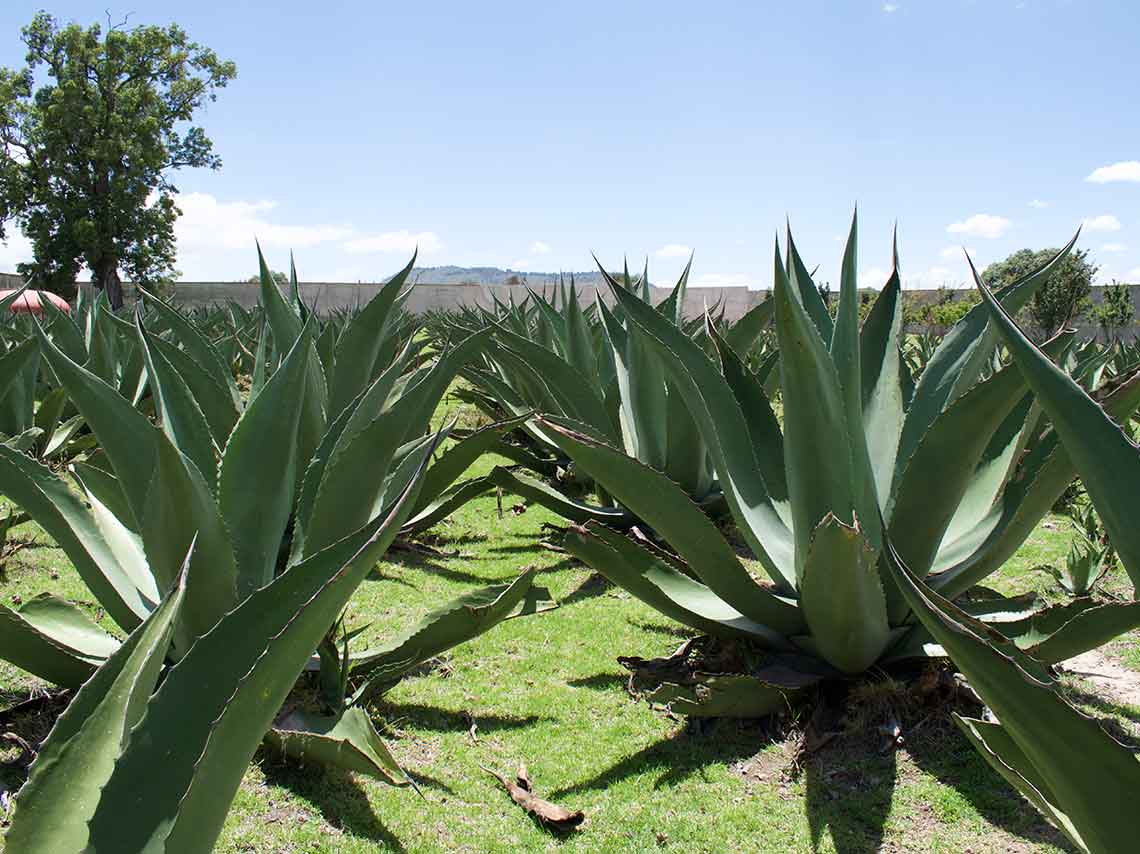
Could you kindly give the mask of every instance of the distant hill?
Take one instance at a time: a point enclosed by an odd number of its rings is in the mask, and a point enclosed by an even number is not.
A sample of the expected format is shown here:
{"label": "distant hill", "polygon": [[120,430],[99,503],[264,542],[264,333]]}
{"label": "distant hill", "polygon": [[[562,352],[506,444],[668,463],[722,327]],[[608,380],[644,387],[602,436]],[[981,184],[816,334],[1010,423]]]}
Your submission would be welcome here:
{"label": "distant hill", "polygon": [[[461,267],[448,265],[435,267],[415,267],[410,280],[430,284],[441,284],[502,285],[526,283],[535,286],[558,283],[560,273],[527,272],[493,267]],[[576,283],[600,286],[604,284],[601,274],[595,270],[584,272],[576,272],[572,274]],[[563,274],[568,283],[571,274],[568,272]]]}

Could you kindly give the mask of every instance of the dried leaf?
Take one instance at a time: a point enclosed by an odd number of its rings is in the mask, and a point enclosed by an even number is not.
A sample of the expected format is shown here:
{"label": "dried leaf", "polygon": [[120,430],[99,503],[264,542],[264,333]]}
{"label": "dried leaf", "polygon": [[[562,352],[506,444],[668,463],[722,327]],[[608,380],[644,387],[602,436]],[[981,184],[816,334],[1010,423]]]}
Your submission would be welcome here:
{"label": "dried leaf", "polygon": [[534,795],[531,790],[531,785],[525,764],[520,764],[516,782],[507,778],[489,768],[483,767],[484,771],[496,778],[508,792],[514,801],[544,827],[559,833],[567,833],[576,829],[584,820],[585,816],[582,811],[571,812]]}

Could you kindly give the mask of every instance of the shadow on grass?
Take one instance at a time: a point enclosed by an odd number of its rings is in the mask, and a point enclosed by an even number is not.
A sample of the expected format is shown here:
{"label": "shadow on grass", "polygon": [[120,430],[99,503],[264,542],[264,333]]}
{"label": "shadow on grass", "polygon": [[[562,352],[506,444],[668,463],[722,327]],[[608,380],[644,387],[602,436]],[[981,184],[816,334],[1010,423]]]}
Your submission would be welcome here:
{"label": "shadow on grass", "polygon": [[624,689],[628,683],[629,673],[598,673],[590,676],[567,680],[566,684],[571,687],[592,689],[602,691],[607,691],[617,688]]}
{"label": "shadow on grass", "polygon": [[[429,573],[451,581],[483,585],[494,583],[497,579],[451,568],[429,555],[410,552],[401,552],[395,553],[389,552],[385,557],[385,562],[405,568]],[[389,576],[384,576],[389,580],[397,580]]]}
{"label": "shadow on grass", "polygon": [[671,625],[628,619],[630,625],[642,631],[674,637],[684,641],[692,638],[699,633],[694,629],[676,625]]}
{"label": "shadow on grass", "polygon": [[297,763],[266,759],[262,765],[267,783],[285,788],[318,810],[328,824],[356,837],[379,843],[394,851],[402,852],[407,849],[374,813],[361,783],[345,770],[331,767],[317,768]]}
{"label": "shadow on grass", "polygon": [[1066,692],[1069,700],[1100,720],[1101,724],[1118,740],[1129,747],[1136,753],[1139,747],[1137,737],[1121,725],[1121,721],[1127,721],[1134,725],[1140,725],[1140,709],[1126,705],[1084,689],[1068,686]]}
{"label": "shadow on grass", "polygon": [[701,774],[706,766],[717,764],[730,764],[754,755],[776,741],[763,723],[721,720],[704,727],[700,733],[691,727],[645,748],[633,755],[622,760],[589,779],[560,789],[550,794],[549,798],[553,800],[588,791],[603,790],[628,778],[660,771],[653,784],[655,789],[676,786],[695,774]]}
{"label": "shadow on grass", "polygon": [[979,755],[953,723],[941,718],[907,737],[906,752],[915,765],[961,795],[989,823],[1029,842],[1050,844],[1066,851],[1076,851],[1064,835],[1054,828]]}
{"label": "shadow on grass", "polygon": [[473,721],[480,733],[520,729],[554,721],[553,717],[534,715],[519,716],[471,713],[464,711],[454,711],[434,706],[410,703],[387,703],[380,701],[373,706],[374,712],[391,727],[401,728],[406,725],[417,729],[439,732],[468,731]]}
{"label": "shadow on grass", "polygon": [[801,765],[805,791],[805,806],[813,850],[819,851],[826,831],[836,851],[845,854],[880,850],[883,844],[885,822],[890,812],[897,774],[895,751],[880,754],[857,749],[839,747],[814,754]]}
{"label": "shadow on grass", "polygon": [[560,600],[560,606],[566,606],[581,601],[592,599],[605,595],[614,586],[603,576],[596,572],[591,574],[578,585],[574,590],[570,592]]}

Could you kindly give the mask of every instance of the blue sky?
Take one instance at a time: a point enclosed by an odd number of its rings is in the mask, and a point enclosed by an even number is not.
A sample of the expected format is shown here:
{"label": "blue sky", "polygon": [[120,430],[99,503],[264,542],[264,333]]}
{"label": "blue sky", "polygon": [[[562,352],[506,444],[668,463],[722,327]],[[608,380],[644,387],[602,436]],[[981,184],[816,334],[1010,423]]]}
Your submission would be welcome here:
{"label": "blue sky", "polygon": [[[61,19],[87,22],[132,10],[134,23],[177,23],[239,66],[239,75],[201,118],[225,163],[222,171],[182,173],[179,266],[187,278],[239,278],[252,272],[255,234],[277,268],[294,248],[303,280],[377,280],[401,266],[418,241],[423,264],[490,265],[534,270],[589,269],[591,250],[608,263],[649,258],[651,277],[661,283],[677,274],[692,247],[696,283],[770,286],[773,237],[789,215],[803,256],[834,283],[852,207],[859,204],[861,284],[882,286],[888,265],[892,222],[898,221],[903,282],[912,288],[965,282],[964,245],[982,265],[1020,248],[1061,245],[1084,220],[1082,243],[1103,267],[1102,277],[1140,281],[1140,125],[1136,3],[1059,0],[836,0],[829,2],[386,3],[297,0],[60,2],[50,8]],[[6,0],[0,7],[0,66],[22,61],[18,30],[45,1]],[[18,237],[0,249],[0,270],[9,269],[28,250]]]}

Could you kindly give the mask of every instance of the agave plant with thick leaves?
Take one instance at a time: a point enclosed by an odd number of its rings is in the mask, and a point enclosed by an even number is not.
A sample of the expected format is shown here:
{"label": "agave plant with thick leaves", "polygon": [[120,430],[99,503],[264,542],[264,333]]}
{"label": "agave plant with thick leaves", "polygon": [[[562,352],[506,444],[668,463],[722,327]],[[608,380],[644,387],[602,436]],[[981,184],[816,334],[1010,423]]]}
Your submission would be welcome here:
{"label": "agave plant with thick leaves", "polygon": [[[1140,765],[1134,752],[1069,703],[1044,662],[1010,640],[996,640],[993,632],[928,587],[908,569],[888,541],[885,551],[886,565],[918,620],[949,654],[993,713],[987,720],[955,716],[955,720],[979,753],[1082,850],[1104,854],[1132,849],[1140,826],[1132,803],[1140,785]],[[974,270],[974,278],[993,323],[1018,369],[1023,373],[1100,513],[1134,585],[1140,574],[1140,535],[1131,520],[1140,504],[1140,450],[1120,426],[1121,414],[1105,407],[1020,330],[1008,309],[988,291]],[[1116,613],[1136,612],[1140,601],[1118,604]]]}
{"label": "agave plant with thick leaves", "polygon": [[[563,419],[541,418],[538,423],[583,468],[673,548],[675,555],[634,542],[595,523],[568,531],[567,549],[665,614],[709,635],[746,640],[767,651],[773,664],[731,684],[735,692],[752,692],[751,712],[783,703],[784,690],[830,676],[857,674],[890,662],[942,652],[914,617],[882,558],[886,536],[918,576],[948,599],[963,595],[1009,558],[1075,475],[1073,462],[1051,429],[1038,436],[1032,397],[1017,367],[998,362],[986,306],[977,305],[947,334],[917,383],[912,384],[899,348],[901,317],[898,265],[860,329],[857,316],[855,223],[843,259],[838,313],[831,319],[789,235],[786,259],[776,258],[774,300],[780,359],[782,424],[757,381],[728,342],[711,329],[720,365],[656,313],[611,284],[617,301],[660,359],[661,369],[681,394],[710,452],[737,528],[769,579],[759,582],[721,533],[670,479],[624,454],[585,427]],[[1036,611],[1023,599],[990,598],[971,602],[968,607],[1044,661],[1056,661],[1096,646],[1137,624],[1137,612],[1127,607],[1082,601]],[[1104,405],[1119,418],[1128,417],[1140,402],[1140,377],[1134,377],[1103,392]],[[1064,254],[1002,291],[998,297],[1011,312],[1021,307]],[[717,707],[712,692],[666,688],[675,708],[698,714]],[[1071,345],[1070,333],[1045,344],[1058,357]]]}
{"label": "agave plant with thick leaves", "polygon": [[[0,491],[36,520],[64,551],[102,608],[123,633],[132,633],[154,613],[174,585],[176,569],[193,542],[183,600],[171,622],[170,661],[177,662],[228,613],[283,574],[377,522],[416,478],[416,492],[402,504],[398,524],[432,509],[420,503],[428,476],[445,486],[461,472],[478,443],[453,447],[420,477],[425,450],[440,441],[427,431],[434,408],[459,368],[481,345],[475,335],[430,362],[409,367],[410,345],[385,362],[385,319],[398,301],[410,264],[342,329],[328,370],[316,350],[314,317],[304,318],[268,280],[261,293],[278,359],[267,359],[244,399],[218,352],[180,313],[155,302],[178,343],[156,336],[138,314],[132,326],[142,353],[157,425],[103,379],[74,361],[42,331],[36,331],[40,353],[99,442],[99,453],[71,467],[74,484],[9,444],[0,444]],[[335,711],[352,705],[390,685],[419,663],[515,614],[547,608],[550,599],[532,584],[533,570],[513,582],[470,593],[429,616],[421,625],[378,648],[327,656],[335,620],[329,619],[319,661],[329,700]],[[43,595],[16,609],[0,608],[0,656],[59,685],[78,687],[122,646],[75,605]],[[295,715],[274,736],[287,751],[318,755],[319,735],[335,723],[311,721],[317,734],[303,732]]]}
{"label": "agave plant with thick leaves", "polygon": [[[629,323],[621,301],[611,308],[600,299],[583,309],[573,280],[555,303],[532,290],[523,304],[497,305],[495,314],[483,313],[483,325],[493,328],[493,340],[484,351],[481,365],[468,367],[464,374],[474,388],[468,398],[491,415],[518,417],[537,411],[576,420],[631,457],[667,474],[711,514],[723,511],[724,505],[711,458],[678,390],[665,374],[639,328]],[[627,528],[638,520],[629,509],[613,502],[602,482],[581,475],[553,437],[538,423],[530,420],[518,428],[525,438],[522,447],[500,447],[520,468],[493,470],[488,482],[514,491],[578,522],[596,520]],[[628,299],[637,300],[699,346],[710,347],[703,318],[685,319],[683,312],[689,269],[687,264],[667,298],[653,307],[647,271],[633,279],[626,268],[619,285]],[[719,319],[714,325],[746,355],[771,318],[771,303],[762,303],[731,326]],[[553,487],[521,472],[520,467],[548,478]],[[583,493],[594,487],[599,503],[583,501]]]}

